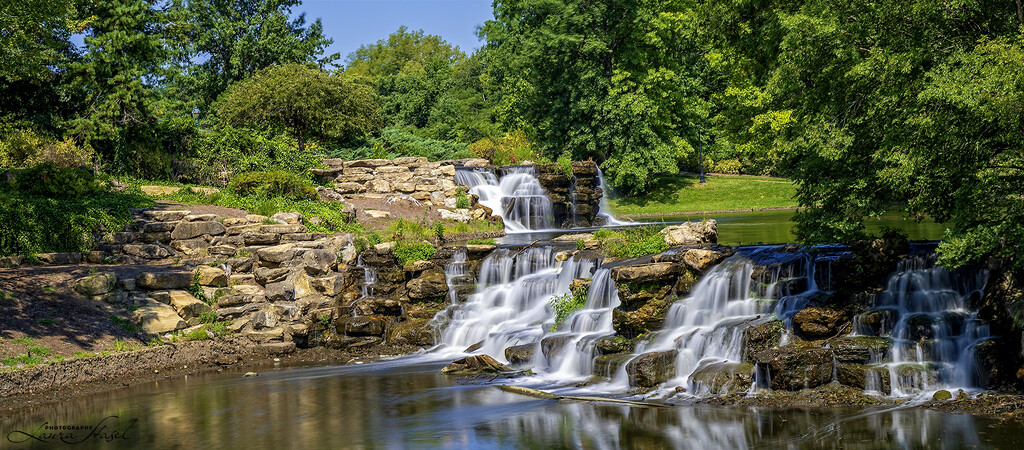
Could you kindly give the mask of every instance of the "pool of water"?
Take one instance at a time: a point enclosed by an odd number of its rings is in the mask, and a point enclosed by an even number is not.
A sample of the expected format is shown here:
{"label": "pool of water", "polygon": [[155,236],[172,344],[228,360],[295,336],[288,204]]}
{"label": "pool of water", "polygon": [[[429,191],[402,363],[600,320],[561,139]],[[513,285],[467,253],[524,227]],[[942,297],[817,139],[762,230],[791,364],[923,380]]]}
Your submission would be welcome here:
{"label": "pool of water", "polygon": [[439,448],[752,448],[773,447],[804,448],[1020,448],[1024,443],[1024,428],[1020,424],[966,415],[952,415],[916,408],[889,410],[851,409],[788,410],[741,407],[681,406],[661,408],[540,400],[504,392],[483,380],[467,380],[445,376],[437,372],[445,362],[414,357],[359,365],[304,368],[262,368],[259,377],[242,377],[244,369],[133,386],[114,391],[21,411],[5,411],[0,418],[4,448],[36,448],[67,447],[65,443],[36,441],[21,431],[36,435],[47,426],[70,427],[104,425],[105,438],[86,437],[89,431],[64,431],[83,441],[74,448]]}
{"label": "pool of water", "polygon": [[[714,219],[718,221],[719,243],[728,245],[792,243],[796,241],[792,231],[794,225],[793,218],[796,211],[790,210],[740,213],[731,213],[679,216],[667,216],[654,219],[638,220],[638,224],[646,223],[666,226],[687,221],[698,221],[704,219]],[[897,228],[906,232],[911,240],[938,240],[943,238],[947,226],[930,220],[918,221],[906,219],[899,212],[890,212],[877,219],[868,219],[865,225],[869,233],[879,234],[883,227]],[[548,240],[560,234],[594,231],[596,227],[576,230],[552,230],[510,234],[500,239],[501,244],[528,244],[538,239]]]}

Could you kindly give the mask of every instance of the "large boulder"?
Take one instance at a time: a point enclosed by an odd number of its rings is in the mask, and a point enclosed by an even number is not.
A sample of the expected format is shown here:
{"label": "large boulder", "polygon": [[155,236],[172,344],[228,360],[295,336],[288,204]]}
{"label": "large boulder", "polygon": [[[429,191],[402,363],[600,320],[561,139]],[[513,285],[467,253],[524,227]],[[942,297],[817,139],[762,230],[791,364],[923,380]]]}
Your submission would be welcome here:
{"label": "large boulder", "polygon": [[677,352],[675,349],[670,351],[645,353],[638,356],[627,363],[625,369],[629,378],[629,385],[635,387],[652,388],[673,378],[676,376],[675,363]]}
{"label": "large boulder", "polygon": [[188,292],[179,290],[173,290],[168,292],[170,305],[175,309],[178,315],[186,319],[196,318],[200,317],[203,313],[211,312],[212,308],[207,304],[197,299]]}
{"label": "large boulder", "polygon": [[777,348],[780,343],[784,329],[783,321],[780,319],[777,319],[749,326],[743,330],[742,341],[742,352],[744,361],[756,361],[758,356],[770,350]]}
{"label": "large boulder", "polygon": [[507,347],[504,351],[505,358],[513,365],[524,365],[529,364],[532,362],[537,345],[533,344],[524,344],[522,345],[518,345]]}
{"label": "large boulder", "polygon": [[880,366],[852,364],[839,364],[836,368],[836,378],[839,383],[848,386],[861,390],[878,392],[884,395],[889,395],[891,390],[891,374],[886,366]]}
{"label": "large boulder", "polygon": [[675,225],[664,228],[661,232],[664,236],[665,242],[671,246],[686,245],[695,245],[712,244],[717,243],[717,221],[713,219],[699,222],[687,222],[679,225]]}
{"label": "large boulder", "polygon": [[313,276],[319,276],[328,274],[337,263],[338,257],[331,251],[323,249],[313,249],[305,252],[302,258],[303,267],[307,273]]}
{"label": "large boulder", "polygon": [[272,302],[290,301],[295,299],[295,286],[293,282],[287,280],[274,283],[267,284],[265,288],[265,293],[266,299]]}
{"label": "large boulder", "polygon": [[811,306],[800,311],[794,316],[793,321],[794,328],[801,337],[811,340],[825,339],[836,335],[840,332],[849,319],[848,315],[843,311],[830,308]]}
{"label": "large boulder", "polygon": [[274,264],[279,264],[292,259],[296,253],[296,249],[294,244],[283,244],[264,248],[257,250],[257,257],[262,261]]}
{"label": "large boulder", "polygon": [[339,318],[335,324],[337,332],[346,336],[380,336],[384,335],[386,325],[385,321],[379,318],[371,316],[360,316],[358,317]]}
{"label": "large boulder", "polygon": [[848,364],[861,364],[883,362],[891,359],[891,354],[892,340],[889,338],[877,337],[857,336],[849,337],[836,338],[828,342],[832,349],[838,362]]}
{"label": "large boulder", "polygon": [[702,365],[691,374],[690,379],[694,389],[692,393],[696,395],[705,394],[723,395],[743,393],[750,389],[752,383],[754,368],[752,364],[746,363],[724,362],[716,362]]}
{"label": "large boulder", "polygon": [[656,263],[618,266],[612,269],[611,275],[614,280],[619,283],[628,282],[640,283],[674,279],[684,272],[684,266],[669,262]]}
{"label": "large boulder", "polygon": [[472,355],[455,361],[444,367],[441,371],[442,373],[456,375],[466,375],[486,373],[500,373],[512,371],[512,370],[492,357],[487,355]]}
{"label": "large boulder", "polygon": [[410,319],[400,323],[389,331],[387,341],[392,345],[405,345],[425,347],[433,346],[435,342],[434,330],[430,323],[430,319],[423,318],[421,319]]}
{"label": "large boulder", "polygon": [[424,271],[417,277],[407,283],[408,293],[410,299],[418,300],[437,299],[445,297],[448,292],[447,280],[445,275],[441,270],[434,269]]}
{"label": "large boulder", "polygon": [[110,292],[114,289],[117,279],[116,275],[112,273],[102,273],[84,277],[78,280],[75,285],[74,290],[80,294],[87,296],[101,295]]}
{"label": "large boulder", "polygon": [[288,268],[270,268],[260,267],[254,270],[254,275],[257,282],[264,285],[279,282],[285,280],[291,272]]}
{"label": "large boulder", "polygon": [[222,269],[204,265],[202,266],[198,266],[195,272],[195,276],[196,276],[200,285],[202,286],[223,287],[228,285],[228,276]]}
{"label": "large boulder", "polygon": [[827,348],[811,347],[803,348],[790,345],[765,352],[758,356],[758,364],[768,371],[768,378],[772,389],[787,390],[798,390],[806,388],[814,388],[828,383],[832,380],[834,359],[832,350]]}
{"label": "large boulder", "polygon": [[183,271],[168,271],[166,272],[146,272],[137,276],[136,281],[136,285],[141,288],[153,290],[172,289],[187,289],[192,283],[193,277],[191,272]]}
{"label": "large boulder", "polygon": [[195,222],[179,222],[171,233],[171,239],[178,240],[192,239],[204,235],[216,236],[226,233],[226,229],[223,224],[215,221],[199,221]]}
{"label": "large boulder", "polygon": [[720,262],[728,256],[726,253],[712,250],[702,249],[690,249],[684,254],[683,259],[688,266],[699,272],[704,272]]}
{"label": "large boulder", "polygon": [[172,332],[186,327],[186,323],[172,306],[154,301],[150,301],[133,311],[132,316],[134,322],[139,325],[143,332],[150,334],[162,334]]}
{"label": "large boulder", "polygon": [[632,305],[621,305],[612,311],[613,327],[620,336],[631,339],[645,333],[657,330],[661,327],[672,300],[666,297],[661,299],[652,299],[638,306]]}

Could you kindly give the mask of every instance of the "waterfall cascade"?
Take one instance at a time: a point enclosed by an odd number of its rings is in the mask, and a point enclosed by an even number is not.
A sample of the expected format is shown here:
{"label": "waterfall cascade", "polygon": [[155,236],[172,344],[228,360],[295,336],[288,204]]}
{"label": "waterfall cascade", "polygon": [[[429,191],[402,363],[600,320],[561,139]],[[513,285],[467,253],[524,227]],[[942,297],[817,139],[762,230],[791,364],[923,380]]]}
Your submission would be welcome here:
{"label": "waterfall cascade", "polygon": [[[935,255],[909,257],[900,262],[897,271],[890,275],[885,291],[876,296],[873,308],[854,318],[854,333],[858,335],[887,337],[892,339],[891,361],[886,362],[884,356],[877,357],[880,366],[888,370],[892,395],[909,395],[941,389],[972,388],[978,385],[978,370],[973,349],[980,343],[992,337],[988,326],[978,319],[976,311],[971,310],[969,299],[982,293],[987,282],[988,272],[983,270],[967,276],[951,272],[935,264]],[[877,371],[870,388],[877,389],[880,384]]]}
{"label": "waterfall cascade", "polygon": [[611,212],[607,198],[610,191],[607,186],[601,170],[598,166],[597,171],[597,175],[603,194],[600,201],[597,217],[603,218],[605,226],[617,226],[635,224],[633,221],[625,221],[617,219]]}
{"label": "waterfall cascade", "polygon": [[488,169],[461,168],[456,171],[455,181],[469,188],[469,192],[478,196],[480,203],[490,208],[503,218],[507,232],[523,232],[555,228],[554,221],[554,212],[552,202],[538,180],[533,166],[518,166],[509,169],[500,179]]}

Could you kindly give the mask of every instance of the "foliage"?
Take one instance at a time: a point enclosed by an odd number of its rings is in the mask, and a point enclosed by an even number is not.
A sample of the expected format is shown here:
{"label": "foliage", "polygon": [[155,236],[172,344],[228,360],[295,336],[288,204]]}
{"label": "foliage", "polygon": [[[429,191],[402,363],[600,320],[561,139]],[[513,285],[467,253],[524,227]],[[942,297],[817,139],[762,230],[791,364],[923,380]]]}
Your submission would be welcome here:
{"label": "foliage", "polygon": [[660,231],[660,227],[654,226],[641,226],[612,231],[599,230],[601,233],[595,233],[595,239],[601,240],[608,255],[612,257],[629,258],[635,258],[660,253],[668,249],[669,247]]}
{"label": "foliage", "polygon": [[373,92],[368,88],[317,68],[299,64],[287,64],[268,68],[255,73],[253,77],[232,85],[218,101],[217,110],[218,116],[231,125],[287,131],[296,136],[300,153],[305,151],[305,141],[307,137],[346,140],[360,138],[375,126],[377,114]]}
{"label": "foliage", "polygon": [[381,137],[373,141],[374,146],[379,146],[381,151],[385,152],[385,158],[392,158],[402,156],[416,156],[425,157],[432,161],[465,158],[470,156],[464,144],[421,137],[408,131],[396,128],[386,128],[381,133]]}
{"label": "foliage", "polygon": [[140,344],[136,342],[131,342],[124,340],[118,338],[113,341],[110,347],[111,351],[119,352],[128,351],[134,351],[140,349]]}
{"label": "foliage", "polygon": [[74,167],[91,166],[95,155],[91,150],[80,148],[70,137],[60,141],[38,134],[30,129],[18,129],[10,132],[0,138],[0,167],[22,167],[51,162],[62,167]]}
{"label": "foliage", "polygon": [[115,192],[97,185],[89,173],[80,169],[59,168],[48,163],[24,170],[13,183],[0,183],[0,223],[5,224],[0,229],[0,255],[27,255],[46,252],[87,251],[92,249],[97,231],[121,231],[132,220],[128,209],[151,206],[153,202],[136,191]]}
{"label": "foliage", "polygon": [[296,140],[284,134],[276,134],[263,130],[255,130],[225,125],[209,132],[198,133],[190,137],[187,159],[192,165],[188,167],[180,166],[177,175],[179,180],[205,184],[216,184],[221,182],[221,172],[240,173],[259,171],[284,170],[298,174],[304,174],[308,168],[317,166],[323,157],[319,154],[323,149],[318,141],[307,141],[304,149],[300,152]]}
{"label": "foliage", "polygon": [[[231,192],[221,192],[208,195],[188,188],[184,188],[173,194],[159,197],[187,204],[196,204],[215,205],[242,209],[254,214],[269,216],[279,212],[300,212],[306,220],[305,225],[310,232],[331,232],[344,231],[348,232],[362,230],[362,225],[348,222],[339,204],[314,200],[292,200],[280,197],[239,196]],[[307,221],[312,217],[319,217],[324,222],[318,226]]]}
{"label": "foliage", "polygon": [[487,39],[486,51],[507,66],[502,82],[506,97],[502,99],[529,127],[541,153],[552,158],[566,152],[574,159],[595,158],[603,167],[612,186],[629,193],[643,192],[650,186],[650,173],[675,172],[678,157],[673,138],[688,137],[696,132],[696,125],[709,111],[701,96],[708,90],[701,84],[710,79],[700,75],[707,65],[693,35],[693,25],[684,1],[564,1],[529,0],[495,3],[495,19],[487,22],[480,33]]}
{"label": "foliage", "polygon": [[317,199],[317,193],[309,181],[301,178],[294,174],[280,170],[268,172],[250,172],[237,175],[231,180],[230,189],[238,196],[278,197],[296,201],[307,199]]}
{"label": "foliage", "polygon": [[47,71],[46,66],[61,60],[63,55],[62,49],[68,45],[68,39],[75,27],[74,14],[75,3],[71,0],[6,0],[0,4],[0,44],[0,78],[21,78],[36,77]]}
{"label": "foliage", "polygon": [[495,239],[493,238],[488,238],[484,239],[472,239],[468,241],[467,240],[467,244],[472,245],[495,245],[496,243]]}
{"label": "foliage", "polygon": [[292,8],[300,5],[300,0],[174,0],[171,7],[180,20],[171,31],[176,41],[190,43],[179,57],[181,66],[171,83],[189,105],[209,105],[233,83],[239,82],[266,68],[274,65],[316,63],[322,67],[338,59],[337,54],[320,57],[333,40],[324,36],[321,21],[317,19],[307,25],[304,12],[293,16]]}
{"label": "foliage", "polygon": [[406,240],[400,240],[395,245],[393,252],[398,260],[399,266],[403,266],[409,262],[431,259],[436,254],[437,250],[432,244],[423,241],[418,242]]}
{"label": "foliage", "polygon": [[549,302],[552,309],[555,314],[555,320],[550,331],[556,330],[558,326],[564,322],[571,314],[583,308],[586,304],[588,289],[587,285],[579,284],[569,293],[553,296]]}
{"label": "foliage", "polygon": [[86,93],[80,117],[72,121],[72,133],[88,147],[96,150],[112,171],[153,178],[163,175],[168,161],[161,149],[153,125],[156,121],[153,106],[156,100],[156,94],[150,82],[152,77],[159,74],[168,57],[163,28],[167,21],[166,15],[147,0],[109,0],[98,2],[85,2],[81,4],[81,16],[89,18],[85,39],[85,54],[68,67],[73,76],[72,86]]}
{"label": "foliage", "polygon": [[456,192],[456,208],[461,209],[467,209],[470,207],[470,203],[469,198],[466,192],[462,188]]}
{"label": "foliage", "polygon": [[494,166],[515,165],[528,161],[537,162],[545,162],[549,160],[538,153],[534,144],[526,136],[525,131],[517,130],[512,133],[506,133],[502,139],[496,142],[489,138],[479,140],[469,145],[468,150],[474,157],[488,159]]}

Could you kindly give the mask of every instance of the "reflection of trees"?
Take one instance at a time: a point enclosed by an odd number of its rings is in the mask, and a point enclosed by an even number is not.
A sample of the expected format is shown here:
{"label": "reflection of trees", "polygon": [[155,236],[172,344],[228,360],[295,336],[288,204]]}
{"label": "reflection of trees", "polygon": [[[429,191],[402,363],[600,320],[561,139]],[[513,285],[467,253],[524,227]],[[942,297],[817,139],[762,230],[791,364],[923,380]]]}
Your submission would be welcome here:
{"label": "reflection of trees", "polygon": [[[143,385],[40,408],[21,417],[1,419],[2,430],[37,427],[44,422],[63,425],[91,424],[111,414],[138,421],[129,440],[114,443],[133,448],[250,448],[465,447],[494,446],[525,448],[744,448],[754,446],[782,446],[810,448],[840,443],[847,448],[872,448],[879,445],[912,448],[947,442],[980,445],[975,417],[912,409],[874,413],[859,409],[823,409],[796,411],[745,408],[699,407],[650,408],[537,400],[508,394],[488,386],[460,385],[430,369],[390,371],[333,367],[270,372],[258,378],[241,378],[238,374],[188,378]],[[1020,429],[1016,426],[990,430],[986,437],[1012,438]]]}

